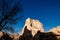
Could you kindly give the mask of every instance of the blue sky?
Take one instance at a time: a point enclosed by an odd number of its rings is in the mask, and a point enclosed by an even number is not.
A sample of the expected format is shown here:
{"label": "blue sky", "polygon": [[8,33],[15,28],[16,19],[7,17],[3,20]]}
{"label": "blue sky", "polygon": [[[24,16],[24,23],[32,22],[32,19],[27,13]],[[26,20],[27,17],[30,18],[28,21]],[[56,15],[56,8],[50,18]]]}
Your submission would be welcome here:
{"label": "blue sky", "polygon": [[[19,30],[17,32],[22,30],[23,27],[25,23],[25,21],[28,17],[33,19],[37,19],[41,22],[42,22],[45,32],[46,31],[50,30],[52,28],[60,25],[60,0],[22,0],[21,2],[23,10],[23,15],[24,17],[16,23],[17,24],[13,26],[17,29],[15,30]],[[17,2],[18,1],[14,0],[14,2],[12,5],[13,7],[14,3],[17,3]],[[18,16],[20,16],[19,14]]]}
{"label": "blue sky", "polygon": [[[51,28],[56,27],[60,25],[60,0],[22,0],[22,8],[23,8],[24,12],[23,14],[24,14],[24,16],[23,19],[20,21],[20,23],[17,24],[17,26],[19,25],[19,28],[18,28],[21,31],[23,27],[24,26],[25,20],[29,17],[33,19],[38,19],[39,21],[42,22],[44,29],[46,31],[50,30]],[[20,25],[19,24],[20,24]]]}
{"label": "blue sky", "polygon": [[[50,30],[52,28],[60,25],[60,0],[22,0],[23,7],[22,7],[24,11],[23,15],[24,13],[24,20],[23,18],[24,22],[22,22],[24,25],[25,19],[29,17],[33,19],[37,19],[41,22],[42,22],[43,25],[45,30],[46,31]],[[22,28],[21,26],[20,28]]]}

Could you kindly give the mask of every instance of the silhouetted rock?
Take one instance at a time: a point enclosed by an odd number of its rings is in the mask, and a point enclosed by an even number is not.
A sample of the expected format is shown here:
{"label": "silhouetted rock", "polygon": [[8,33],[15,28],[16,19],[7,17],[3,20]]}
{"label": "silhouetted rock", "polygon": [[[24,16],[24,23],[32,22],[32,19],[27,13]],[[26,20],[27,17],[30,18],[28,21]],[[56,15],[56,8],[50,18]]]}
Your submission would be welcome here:
{"label": "silhouetted rock", "polygon": [[30,31],[27,29],[27,25],[24,30],[24,32],[19,38],[19,40],[32,40],[33,37],[31,31]]}
{"label": "silhouetted rock", "polygon": [[31,31],[28,30],[27,27],[25,27],[24,32],[19,38],[19,40],[58,40],[56,36],[56,35],[51,32],[49,32],[47,33],[38,31],[35,35],[34,37],[31,32]]}
{"label": "silhouetted rock", "polygon": [[51,32],[45,33],[41,33],[43,32],[38,31],[36,35],[34,36],[34,40],[58,40],[55,35]]}
{"label": "silhouetted rock", "polygon": [[3,36],[1,36],[0,40],[13,40],[13,38],[11,38],[8,34],[3,32]]}

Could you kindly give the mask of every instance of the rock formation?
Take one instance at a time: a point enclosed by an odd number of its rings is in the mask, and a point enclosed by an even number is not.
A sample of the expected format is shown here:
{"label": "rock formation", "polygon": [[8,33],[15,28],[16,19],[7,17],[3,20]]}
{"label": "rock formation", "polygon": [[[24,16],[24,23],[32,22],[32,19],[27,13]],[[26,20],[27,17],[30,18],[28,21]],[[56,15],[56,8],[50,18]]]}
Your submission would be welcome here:
{"label": "rock formation", "polygon": [[38,31],[37,34],[32,38],[35,40],[58,40],[56,36],[54,36],[56,35],[51,32],[46,32],[48,33]]}
{"label": "rock formation", "polygon": [[[14,39],[9,36],[9,34],[3,32],[0,32],[0,34],[2,34],[0,35],[1,37],[0,37],[0,40],[13,40]],[[2,35],[2,36],[1,35]]]}
{"label": "rock formation", "polygon": [[24,30],[24,32],[19,38],[19,40],[58,40],[56,36],[56,35],[51,32],[46,32],[48,33],[37,31],[37,33],[33,36],[31,31],[27,29],[27,25]]}
{"label": "rock formation", "polygon": [[21,33],[19,34],[14,35],[16,34],[8,34],[1,31],[0,32],[0,40],[60,40],[60,26],[57,27],[52,29],[48,32],[44,32],[43,25],[42,23],[37,20],[32,19],[28,18],[26,21]]}
{"label": "rock formation", "polygon": [[0,39],[3,35],[3,34],[0,30]]}
{"label": "rock formation", "polygon": [[26,21],[23,29],[21,35],[23,34],[25,28],[26,26],[28,30],[31,31],[33,36],[38,32],[36,31],[44,32],[43,25],[42,23],[37,20],[32,19],[28,18]]}
{"label": "rock formation", "polygon": [[19,38],[19,40],[34,40],[32,39],[33,37],[31,31],[30,32],[27,28],[27,26],[26,26],[23,33]]}
{"label": "rock formation", "polygon": [[60,35],[60,26],[55,27],[57,28],[53,28],[48,31],[51,32],[52,32],[56,34]]}
{"label": "rock formation", "polygon": [[53,29],[49,30],[49,32],[53,32],[54,34],[58,35],[57,38],[60,39],[60,26],[55,27],[57,28],[51,28]]}
{"label": "rock formation", "polygon": [[26,21],[23,29],[20,37],[19,36],[19,40],[58,40],[56,36],[57,35],[51,32],[46,32],[48,33],[44,32],[44,31],[42,23],[37,20],[34,20],[33,18],[33,20],[29,18],[26,20]]}
{"label": "rock formation", "polygon": [[14,35],[16,34],[10,34],[2,32],[0,32],[0,40],[19,40],[19,34]]}
{"label": "rock formation", "polygon": [[8,34],[8,36],[12,38],[14,40],[19,40],[19,34]]}

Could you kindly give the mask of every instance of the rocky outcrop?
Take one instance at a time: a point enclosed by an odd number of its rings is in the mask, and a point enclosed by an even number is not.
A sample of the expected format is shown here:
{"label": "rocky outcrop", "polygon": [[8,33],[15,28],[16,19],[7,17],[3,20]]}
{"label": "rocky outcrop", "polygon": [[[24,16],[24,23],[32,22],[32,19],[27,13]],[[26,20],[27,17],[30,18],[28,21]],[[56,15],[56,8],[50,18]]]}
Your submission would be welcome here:
{"label": "rocky outcrop", "polygon": [[43,24],[37,20],[32,19],[28,18],[25,23],[24,27],[21,34],[19,38],[19,40],[58,40],[56,36],[57,35],[52,32],[45,32],[44,33]]}
{"label": "rocky outcrop", "polygon": [[[0,35],[1,37],[0,37],[0,40],[13,40],[14,39],[9,36],[9,34],[3,32],[0,32],[0,34],[2,34]],[[1,35],[2,35],[2,36]]]}
{"label": "rocky outcrop", "polygon": [[0,31],[0,39],[3,35],[3,32]]}
{"label": "rocky outcrop", "polygon": [[13,34],[9,34],[4,32],[0,32],[0,40],[19,40],[19,34],[15,34],[17,35]]}
{"label": "rocky outcrop", "polygon": [[34,40],[32,39],[33,37],[31,31],[27,29],[27,25],[24,30],[24,32],[19,38],[19,40]]}
{"label": "rocky outcrop", "polygon": [[33,36],[38,32],[36,31],[44,32],[43,24],[37,20],[32,19],[28,18],[25,23],[24,27],[21,34],[21,36],[24,32],[25,27],[27,27],[28,30],[31,31]]}
{"label": "rocky outcrop", "polygon": [[49,30],[49,32],[53,32],[55,34],[59,36],[55,36],[60,40],[60,26],[55,27],[57,28],[51,28],[53,29]]}
{"label": "rocky outcrop", "polygon": [[34,40],[58,40],[56,36],[56,35],[51,32],[46,32],[48,33],[38,31],[36,35],[34,36]]}
{"label": "rocky outcrop", "polygon": [[60,26],[57,27],[50,30],[48,31],[50,32],[44,32],[43,24],[37,20],[32,19],[28,18],[26,21],[21,33],[19,34],[14,35],[16,34],[8,34],[1,31],[0,32],[0,40],[60,40]]}
{"label": "rocky outcrop", "polygon": [[12,38],[12,40],[19,40],[19,34],[8,34],[8,36]]}
{"label": "rocky outcrop", "polygon": [[51,32],[52,32],[56,34],[60,35],[60,26],[55,27],[57,28],[53,28],[48,31]]}
{"label": "rocky outcrop", "polygon": [[56,36],[54,36],[56,35],[51,32],[46,33],[44,32],[37,31],[37,33],[33,36],[31,31],[27,29],[27,25],[24,30],[24,32],[19,38],[19,40],[58,40]]}

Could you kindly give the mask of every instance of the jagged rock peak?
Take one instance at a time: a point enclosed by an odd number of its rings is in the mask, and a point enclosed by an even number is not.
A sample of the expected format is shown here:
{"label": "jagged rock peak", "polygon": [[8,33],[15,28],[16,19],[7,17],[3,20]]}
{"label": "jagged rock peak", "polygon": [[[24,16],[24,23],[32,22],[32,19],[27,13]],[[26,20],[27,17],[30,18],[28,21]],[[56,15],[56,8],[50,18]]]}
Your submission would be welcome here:
{"label": "jagged rock peak", "polygon": [[24,33],[24,30],[26,26],[28,30],[31,31],[31,32],[33,36],[38,32],[36,31],[44,32],[43,25],[42,23],[37,20],[32,19],[28,18],[27,19],[23,28],[21,35]]}
{"label": "jagged rock peak", "polygon": [[50,29],[49,32],[52,32],[56,34],[60,35],[60,26],[57,26],[57,27]]}
{"label": "jagged rock peak", "polygon": [[57,35],[57,39],[60,40],[60,31],[60,26],[56,26],[58,27],[53,28],[50,30],[48,31],[53,33],[55,33],[53,34],[59,35],[58,37]]}

